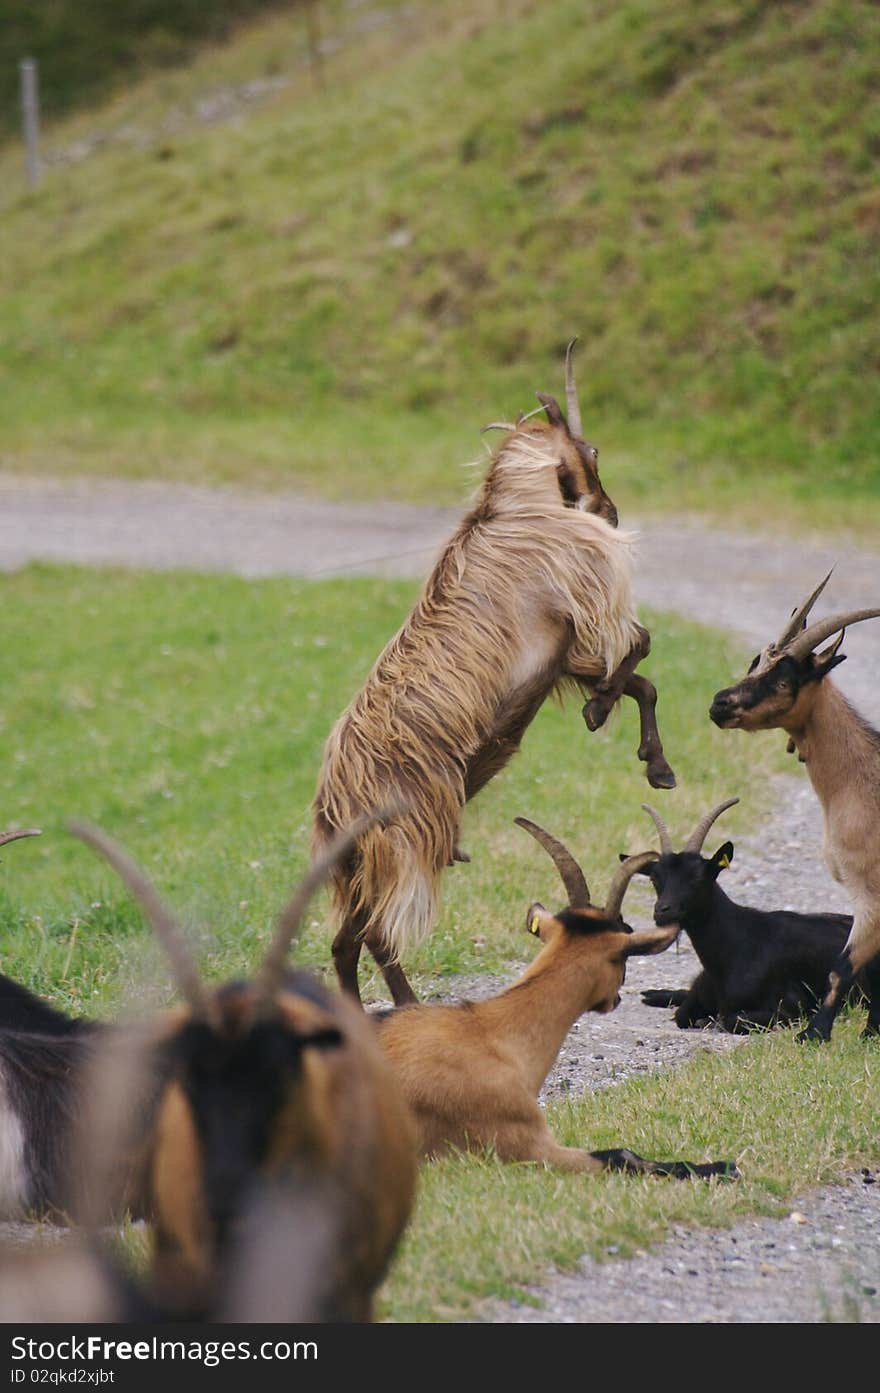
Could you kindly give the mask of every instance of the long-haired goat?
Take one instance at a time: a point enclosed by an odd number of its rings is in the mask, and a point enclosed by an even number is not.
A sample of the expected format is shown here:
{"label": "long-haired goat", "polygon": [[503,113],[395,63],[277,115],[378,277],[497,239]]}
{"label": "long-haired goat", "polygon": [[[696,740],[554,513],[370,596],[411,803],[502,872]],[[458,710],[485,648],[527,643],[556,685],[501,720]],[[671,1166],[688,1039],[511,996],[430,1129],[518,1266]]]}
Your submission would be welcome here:
{"label": "long-haired goat", "polygon": [[828,975],[845,944],[853,922],[851,916],[836,914],[805,914],[778,910],[766,911],[732,902],[718,885],[718,876],[733,861],[734,843],[727,841],[710,857],[700,854],[706,838],[717,817],[740,800],[733,798],[721,802],[702,818],[680,851],[675,851],[667,825],[654,808],[644,804],[659,833],[660,855],[639,873],[650,878],[657,896],[653,916],[658,927],[680,926],[689,936],[703,968],[687,990],[644,990],[642,998],[650,1006],[676,1006],[674,1021],[680,1029],[692,1028],[711,1020],[736,1033],[797,1020],[814,1009],[827,984]]}
{"label": "long-haired goat", "polygon": [[537,1101],[538,1093],[572,1024],[588,1010],[606,1014],[617,1007],[629,957],[663,952],[677,935],[675,929],[634,932],[620,917],[628,881],[655,853],[633,856],[618,868],[603,908],[592,904],[584,874],[564,845],[525,818],[515,821],[532,833],[555,861],[569,897],[569,907],[554,915],[536,902],[527,913],[530,931],[542,941],[541,951],[516,984],[489,1000],[451,1005],[416,1005],[394,1010],[379,1018],[380,1040],[416,1119],[423,1156],[436,1156],[451,1148],[476,1151],[492,1147],[501,1160],[541,1162],[564,1170],[597,1173],[608,1169],[682,1177],[737,1174],[732,1162],[693,1163],[648,1161],[625,1149],[593,1152],[558,1144]]}
{"label": "long-haired goat", "polygon": [[202,981],[178,925],[142,872],[119,846],[94,827],[75,823],[71,829],[106,857],[139,901],[169,956],[185,1005],[169,1014],[155,1031],[157,1096],[151,1107],[147,1192],[155,1236],[154,1284],[163,1306],[216,1306],[218,1273],[229,1273],[229,1255],[252,1203],[279,1203],[296,1192],[304,1174],[333,1192],[332,1272],[321,1301],[324,1320],[368,1320],[374,1291],[384,1276],[411,1210],[415,1180],[415,1148],[410,1116],[366,1017],[348,998],[328,991],[307,972],[286,970],[286,958],[309,898],[373,820],[372,814],[336,837],[312,866],[280,917],[276,934],[254,979],[210,990]]}
{"label": "long-haired goat", "polygon": [[[846,888],[852,899],[855,912],[851,933],[830,974],[824,1000],[800,1038],[828,1041],[836,1016],[858,972],[864,971],[865,988],[870,1000],[865,1036],[880,1034],[880,736],[850,704],[827,674],[846,657],[839,651],[849,625],[880,616],[880,607],[839,613],[807,625],[809,613],[830,578],[831,572],[793,614],[782,634],[753,660],[745,679],[715,694],[709,715],[718,727],[751,730],[784,729],[806,768],[824,813],[824,855],[832,876]],[[834,641],[820,653],[814,650],[835,634]]]}
{"label": "long-haired goat", "polygon": [[574,685],[590,697],[583,714],[591,731],[602,725],[621,694],[632,695],[641,710],[641,758],[653,787],[675,786],[657,731],[655,687],[633,670],[650,649],[650,635],[637,621],[631,589],[631,536],[616,530],[617,512],[599,481],[596,449],[583,440],[569,348],[566,363],[568,423],[553,398],[539,394],[548,420],[525,419],[511,428],[494,456],[475,505],[443,550],[411,615],[380,656],[365,685],[335,726],[327,743],[315,801],[314,848],[321,849],[330,837],[392,790],[410,811],[364,836],[334,876],[334,900],[340,924],[332,949],[341,986],[358,996],[358,958],[364,941],[380,966],[396,1005],[416,1000],[398,960],[403,949],[423,941],[436,919],[440,872],[455,860],[466,860],[456,845],[464,806],[515,754],[525,731],[549,693]]}

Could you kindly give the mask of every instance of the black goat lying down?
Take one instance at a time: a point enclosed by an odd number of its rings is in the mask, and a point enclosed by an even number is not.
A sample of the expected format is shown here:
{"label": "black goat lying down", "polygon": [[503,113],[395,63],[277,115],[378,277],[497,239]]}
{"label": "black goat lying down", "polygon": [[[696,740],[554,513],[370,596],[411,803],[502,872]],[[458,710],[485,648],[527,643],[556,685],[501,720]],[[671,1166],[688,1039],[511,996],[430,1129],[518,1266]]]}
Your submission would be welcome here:
{"label": "black goat lying down", "polygon": [[81,1017],[70,1017],[52,1007],[28,989],[4,974],[0,973],[0,1031],[28,1032],[46,1036],[67,1036],[95,1030],[95,1023]]}
{"label": "black goat lying down", "polygon": [[669,831],[657,812],[647,804],[642,805],[653,819],[660,837],[661,855],[640,872],[650,878],[657,895],[653,916],[657,927],[678,924],[689,936],[703,969],[686,990],[652,990],[641,993],[646,1005],[676,1008],[674,1018],[680,1029],[696,1028],[713,1021],[731,1033],[793,1022],[814,1010],[826,988],[829,973],[846,943],[853,918],[838,914],[803,914],[786,911],[765,911],[731,902],[716,881],[734,857],[733,842],[727,841],[709,858],[700,851],[713,822],[739,799],[724,800],[703,818],[680,853],[674,851]]}

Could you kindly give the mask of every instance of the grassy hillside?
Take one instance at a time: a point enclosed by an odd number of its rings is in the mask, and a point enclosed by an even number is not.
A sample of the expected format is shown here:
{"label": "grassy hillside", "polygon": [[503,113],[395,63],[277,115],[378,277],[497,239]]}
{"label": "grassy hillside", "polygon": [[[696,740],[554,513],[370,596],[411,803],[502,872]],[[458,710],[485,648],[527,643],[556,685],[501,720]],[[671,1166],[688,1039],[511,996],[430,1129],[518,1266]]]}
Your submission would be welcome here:
{"label": "grassy hillside", "polygon": [[878,517],[880,202],[874,175],[880,144],[877,59],[880,9],[866,0],[776,3],[614,0],[450,0],[442,5],[376,7],[371,28],[361,6],[327,5],[326,87],[319,91],[305,73],[301,25],[288,15],[261,24],[183,71],[153,77],[105,109],[52,130],[49,147],[77,158],[53,165],[37,193],[21,190],[17,148],[0,155],[0,343],[4,424],[0,466],[35,470],[124,473],[301,485],[333,494],[445,499],[462,496],[461,461],[479,454],[478,425],[531,406],[535,389],[558,389],[563,345],[577,331],[586,421],[601,450],[609,490],[624,502],[705,505],[771,521],[782,511],[822,524],[849,519],[869,524]]}

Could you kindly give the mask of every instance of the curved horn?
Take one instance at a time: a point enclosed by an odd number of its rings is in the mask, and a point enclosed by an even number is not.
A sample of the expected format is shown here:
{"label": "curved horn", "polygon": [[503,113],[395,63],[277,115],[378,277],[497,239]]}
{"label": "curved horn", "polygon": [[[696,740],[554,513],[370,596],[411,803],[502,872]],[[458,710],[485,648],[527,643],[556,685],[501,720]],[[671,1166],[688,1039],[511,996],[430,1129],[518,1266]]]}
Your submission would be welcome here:
{"label": "curved horn", "polygon": [[618,867],[609,889],[603,912],[605,918],[613,921],[619,918],[626,891],[633,876],[645,866],[657,860],[657,853],[652,850],[630,856]]}
{"label": "curved horn", "polygon": [[699,852],[711,827],[717,818],[725,811],[740,801],[737,796],[723,801],[714,808],[699,822],[684,848],[684,852]]}
{"label": "curved horn", "polygon": [[589,888],[582,870],[571,854],[564,845],[535,823],[523,817],[515,817],[515,823],[529,832],[551,856],[564,884],[571,908],[585,908],[591,905]]}
{"label": "curved horn", "polygon": [[833,572],[833,567],[803,604],[794,611],[785,629],[773,647],[779,649],[785,648],[801,629],[805,622],[817,599],[824,589]]}
{"label": "curved horn", "polygon": [[811,625],[789,643],[784,651],[787,655],[797,660],[802,660],[827,638],[841,630],[849,627],[854,624],[871,618],[880,617],[880,608],[872,608],[841,613],[829,617]]}
{"label": "curved horn", "polygon": [[142,907],[169,959],[178,989],[190,1005],[197,1020],[213,1024],[217,1014],[211,997],[202,980],[179,923],[167,908],[144,873],[123,848],[98,827],[83,821],[68,822],[68,830],[103,856],[113,867]]}
{"label": "curved horn", "polygon": [[[492,430],[500,430],[509,432],[513,432],[516,428],[515,424],[507,422],[492,422],[481,427],[480,432],[482,434]],[[539,410],[544,409],[539,407]]]}
{"label": "curved horn", "polygon": [[572,362],[573,350],[578,340],[575,336],[567,346],[565,360],[565,376],[568,422],[570,433],[582,438],[583,434],[580,411]]}
{"label": "curved horn", "polygon": [[21,829],[0,834],[0,846],[21,838],[41,835],[41,829]]}
{"label": "curved horn", "polygon": [[662,855],[674,854],[674,849],[671,836],[665,823],[658,813],[652,806],[642,803],[641,808],[648,813],[654,822],[660,839],[661,851]]}
{"label": "curved horn", "polygon": [[291,945],[300,931],[302,918],[309,901],[340,861],[366,831],[376,823],[388,821],[402,811],[402,805],[395,804],[359,817],[348,827],[336,832],[322,853],[314,860],[294,893],[279,915],[275,934],[255,979],[252,1011],[255,1019],[273,1014],[275,998],[281,986]]}

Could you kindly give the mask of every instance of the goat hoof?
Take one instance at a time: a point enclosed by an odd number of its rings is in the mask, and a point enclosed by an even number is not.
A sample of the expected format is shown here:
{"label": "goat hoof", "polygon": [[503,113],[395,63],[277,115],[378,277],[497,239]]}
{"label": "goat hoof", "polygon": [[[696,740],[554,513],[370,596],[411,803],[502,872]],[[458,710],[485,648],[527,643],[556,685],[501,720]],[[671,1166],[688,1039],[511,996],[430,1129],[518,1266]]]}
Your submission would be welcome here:
{"label": "goat hoof", "polygon": [[611,708],[606,701],[599,697],[593,697],[582,709],[583,718],[589,730],[594,732],[601,728],[607,720]]}
{"label": "goat hoof", "polygon": [[658,789],[672,789],[676,787],[676,777],[670,766],[664,760],[649,765],[646,771],[646,776],[650,785]]}
{"label": "goat hoof", "polygon": [[450,864],[459,863],[470,863],[471,858],[468,854],[457,847],[454,847],[452,855],[452,860]]}
{"label": "goat hoof", "polygon": [[819,1043],[828,1043],[830,1039],[830,1031],[826,1032],[821,1028],[814,1028],[812,1023],[798,1034],[796,1038],[798,1043],[816,1042]]}

